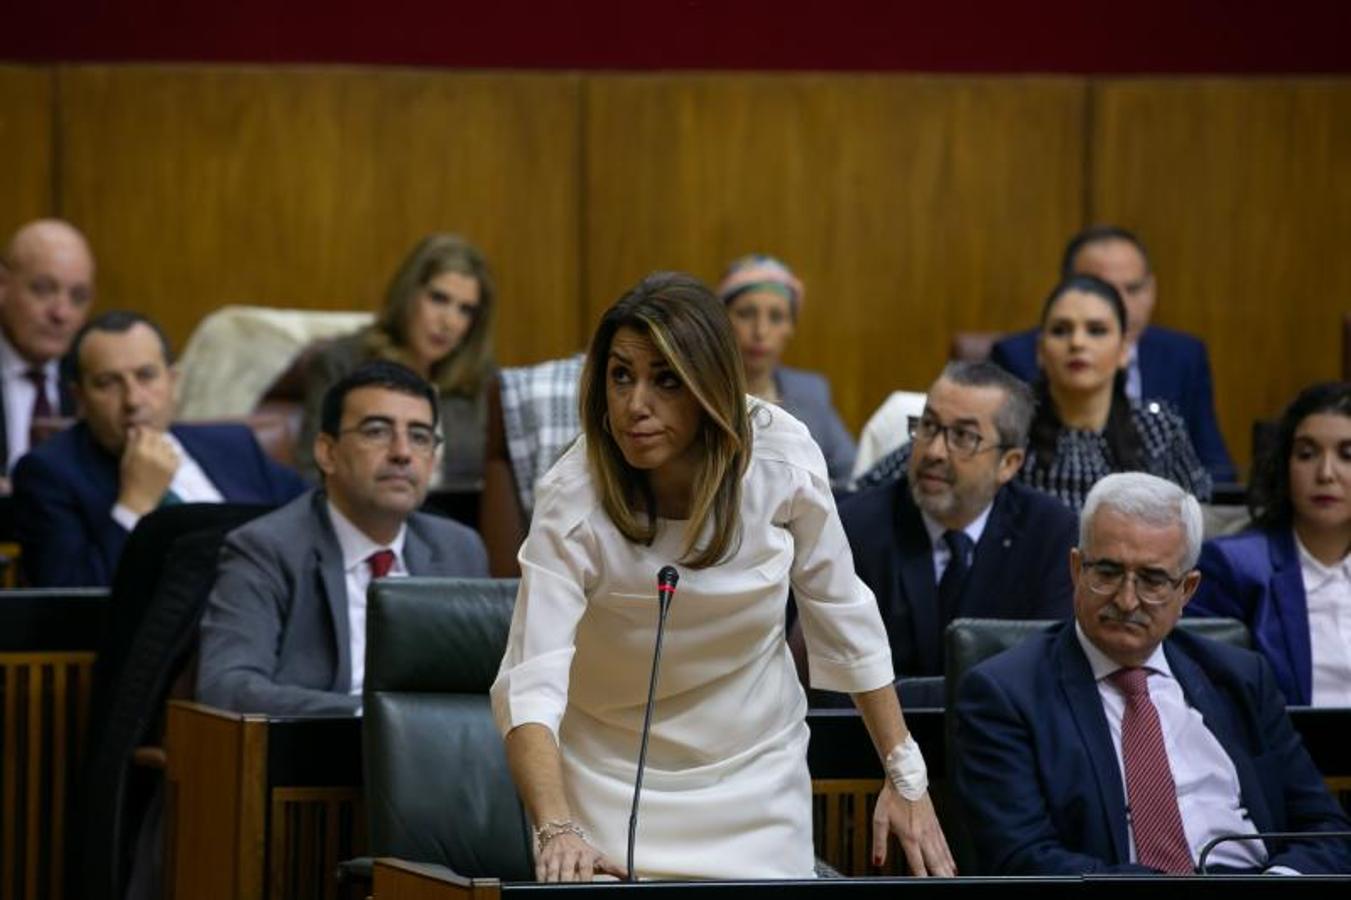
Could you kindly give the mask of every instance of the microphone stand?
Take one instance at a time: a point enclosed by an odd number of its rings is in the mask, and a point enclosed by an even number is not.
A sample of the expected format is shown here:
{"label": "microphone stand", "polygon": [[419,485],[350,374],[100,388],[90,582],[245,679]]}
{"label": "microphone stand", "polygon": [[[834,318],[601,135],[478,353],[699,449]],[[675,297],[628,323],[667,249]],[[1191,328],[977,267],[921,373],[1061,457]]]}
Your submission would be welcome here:
{"label": "microphone stand", "polygon": [[633,800],[629,822],[627,849],[627,881],[635,882],[634,860],[639,802],[645,766],[649,735],[665,625],[678,577],[677,571],[671,566],[664,566],[658,574],[659,619],[642,732]]}
{"label": "microphone stand", "polygon": [[1333,840],[1344,841],[1351,838],[1351,831],[1313,831],[1311,832],[1256,832],[1248,834],[1225,834],[1208,841],[1202,848],[1198,855],[1197,872],[1201,875],[1208,875],[1207,864],[1210,853],[1219,845],[1230,842],[1261,840],[1293,841],[1300,840]]}

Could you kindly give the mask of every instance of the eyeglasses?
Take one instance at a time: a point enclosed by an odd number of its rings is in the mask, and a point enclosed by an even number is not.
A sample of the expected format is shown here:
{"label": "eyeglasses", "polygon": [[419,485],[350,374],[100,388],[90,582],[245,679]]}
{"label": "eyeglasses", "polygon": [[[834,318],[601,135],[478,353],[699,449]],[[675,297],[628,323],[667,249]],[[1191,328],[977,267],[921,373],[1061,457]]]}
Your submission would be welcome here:
{"label": "eyeglasses", "polygon": [[[363,422],[356,426],[339,431],[339,435],[354,434],[357,440],[364,448],[387,450],[393,445],[397,431],[395,424],[391,422],[377,419]],[[432,454],[443,440],[431,426],[412,424],[406,427],[406,436],[409,447],[414,454],[426,456]]]}
{"label": "eyeglasses", "polygon": [[1175,592],[1185,579],[1187,572],[1175,577],[1162,570],[1153,568],[1128,569],[1114,561],[1083,558],[1081,564],[1084,582],[1090,591],[1101,596],[1115,596],[1122,588],[1128,576],[1133,579],[1135,596],[1143,604],[1151,606],[1163,605],[1171,600]]}
{"label": "eyeglasses", "polygon": [[908,416],[908,432],[912,442],[923,442],[927,444],[942,435],[949,451],[970,457],[990,449],[1003,449],[1004,445],[995,443],[982,447],[984,436],[977,430],[961,425],[945,426],[933,419]]}

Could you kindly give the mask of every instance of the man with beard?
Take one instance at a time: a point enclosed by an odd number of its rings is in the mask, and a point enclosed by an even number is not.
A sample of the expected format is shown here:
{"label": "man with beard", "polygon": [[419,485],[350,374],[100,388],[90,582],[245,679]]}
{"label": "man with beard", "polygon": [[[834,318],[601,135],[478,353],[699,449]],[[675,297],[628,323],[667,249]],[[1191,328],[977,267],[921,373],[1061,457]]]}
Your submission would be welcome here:
{"label": "man with beard", "polygon": [[324,485],[229,534],[222,551],[219,574],[202,621],[197,696],[203,702],[240,712],[279,715],[348,715],[359,712],[364,672],[367,586],[376,578],[414,575],[487,577],[487,557],[477,533],[453,521],[419,513],[436,460],[438,406],[432,386],[403,366],[383,361],[366,364],[331,386],[324,398],[314,454]]}
{"label": "man with beard", "polygon": [[887,628],[897,677],[943,674],[943,630],[953,618],[1061,619],[1071,612],[1072,585],[1064,561],[1075,540],[1076,515],[1057,500],[1013,481],[1023,459],[1034,406],[1030,388],[992,363],[952,362],[929,390],[922,416],[910,420],[911,441],[901,476],[845,499],[839,508],[858,574],[874,591]]}

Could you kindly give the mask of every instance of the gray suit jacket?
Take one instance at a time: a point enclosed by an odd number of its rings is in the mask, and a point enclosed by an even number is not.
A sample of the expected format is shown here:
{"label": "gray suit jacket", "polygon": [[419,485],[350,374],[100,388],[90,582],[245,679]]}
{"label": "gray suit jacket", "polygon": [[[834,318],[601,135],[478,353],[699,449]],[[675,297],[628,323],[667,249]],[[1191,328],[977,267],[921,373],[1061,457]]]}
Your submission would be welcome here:
{"label": "gray suit jacket", "polygon": [[852,472],[857,449],[854,439],[846,429],[833,405],[827,380],[817,373],[780,366],[775,371],[774,376],[780,395],[780,405],[806,425],[811,435],[821,449],[827,464],[829,479],[833,485],[842,486],[847,482]]}
{"label": "gray suit jacket", "polygon": [[[360,708],[361,697],[350,693],[352,669],[348,607],[342,556],[322,491],[313,489],[281,508],[230,533],[222,549],[218,576],[203,617],[196,697],[205,703],[239,712],[278,715],[352,715]],[[408,519],[403,555],[406,567],[412,575],[487,577],[487,555],[478,534],[452,520],[416,513]]]}

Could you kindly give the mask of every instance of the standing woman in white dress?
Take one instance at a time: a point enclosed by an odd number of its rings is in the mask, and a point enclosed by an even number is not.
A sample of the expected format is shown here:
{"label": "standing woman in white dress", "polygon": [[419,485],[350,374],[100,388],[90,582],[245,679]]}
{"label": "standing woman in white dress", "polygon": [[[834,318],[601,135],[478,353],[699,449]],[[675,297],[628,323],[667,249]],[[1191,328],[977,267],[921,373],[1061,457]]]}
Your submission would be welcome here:
{"label": "standing woman in white dress", "polygon": [[787,413],[746,396],[743,370],[725,312],[705,286],[687,275],[650,275],[606,312],[590,345],[582,381],[582,435],[539,484],[531,530],[519,554],[522,574],[508,645],[491,697],[514,780],[536,829],[536,877],[550,881],[587,881],[597,872],[623,876],[628,819],[658,615],[656,572],[675,564],[681,579],[667,622],[640,814],[634,869],[643,878],[811,878],[814,862],[804,697],[784,637],[785,604],[791,584],[801,611],[815,686],[852,693],[889,775],[874,813],[873,859],[884,861],[888,836],[894,832],[916,874],[952,874],[955,868],[929,798],[922,754],[907,730],[893,689],[888,644],[873,595],[854,574],[820,451],[803,425]]}

